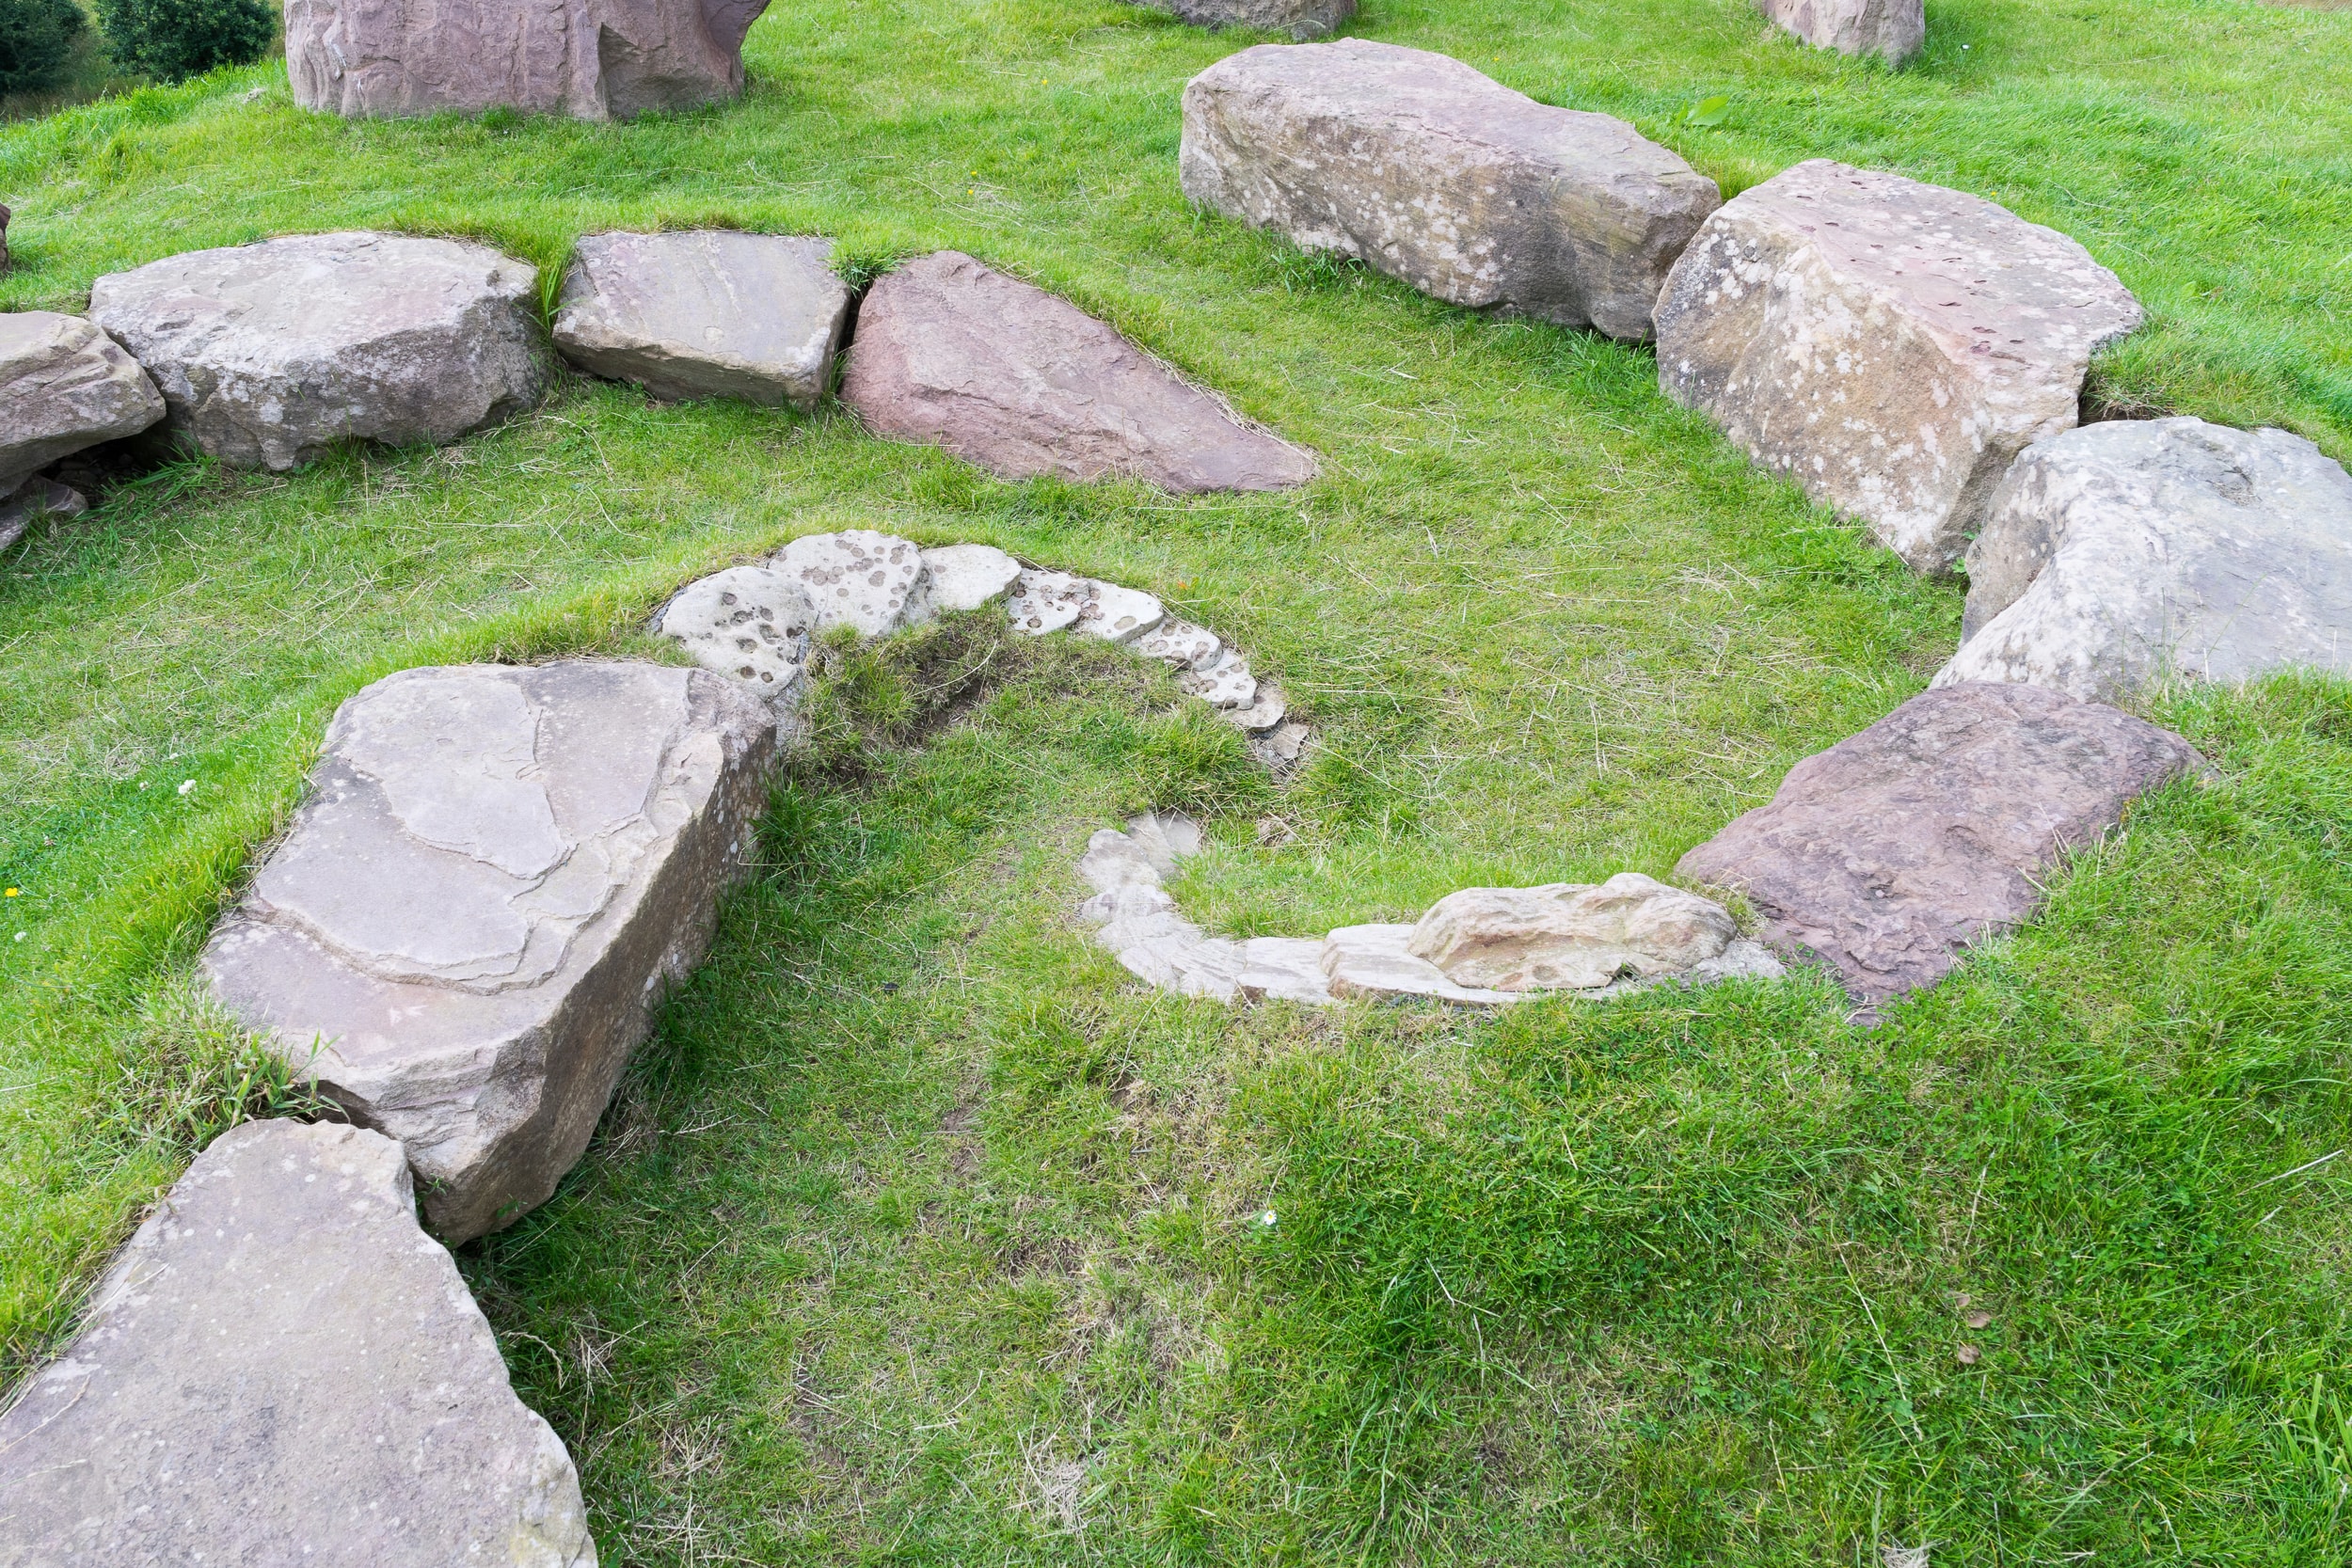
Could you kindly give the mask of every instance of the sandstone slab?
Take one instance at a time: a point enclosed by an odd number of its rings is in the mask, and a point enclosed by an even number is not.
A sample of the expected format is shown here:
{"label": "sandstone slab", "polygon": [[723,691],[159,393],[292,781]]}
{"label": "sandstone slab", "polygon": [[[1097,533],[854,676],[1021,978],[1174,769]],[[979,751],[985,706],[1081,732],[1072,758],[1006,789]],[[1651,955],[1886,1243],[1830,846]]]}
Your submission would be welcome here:
{"label": "sandstone slab", "polygon": [[1542,104],[1445,55],[1352,38],[1318,45],[1261,45],[1228,57],[1194,78],[1185,89],[1179,175],[1189,200],[1256,227],[1279,230],[1303,247],[1354,257],[1443,301],[1474,308],[1496,307],[1636,341],[1652,336],[1652,310],[1668,270],[1721,199],[1717,185],[1619,119]]}
{"label": "sandstone slab", "polygon": [[798,580],[768,567],[741,565],[698,579],[674,597],[656,619],[656,630],[684,646],[702,667],[733,680],[781,708],[792,708],[802,695],[818,617]]}
{"label": "sandstone slab", "polygon": [[1050,293],[989,268],[969,256],[948,250],[912,261],[879,278],[862,304],[843,381],[842,398],[876,436],[934,444],[1007,480],[1050,475],[1079,481],[1129,476],[1178,494],[1280,489],[1306,483],[1315,467],[1307,452],[1241,422],[1225,407],[1134,347],[1114,329]]}
{"label": "sandstone slab", "polygon": [[44,517],[71,517],[87,510],[87,500],[76,490],[43,478],[37,477],[25,481],[14,493],[0,499],[0,551],[8,548],[24,536],[33,522]]}
{"label": "sandstone slab", "polygon": [[1730,913],[1712,901],[1627,871],[1597,884],[1551,884],[1529,888],[1474,888],[1458,891],[1438,901],[1415,927],[1406,951],[1437,967],[1447,978],[1467,987],[1514,992],[1557,989],[1597,990],[1624,977],[1654,977],[1718,958],[1738,933]]}
{"label": "sandstone slab", "polygon": [[202,965],[226,1005],[358,1122],[401,1139],[422,1183],[427,1219],[453,1244],[503,1226],[547,1198],[584,1148],[660,993],[702,955],[715,925],[718,895],[745,866],[776,742],[775,713],[734,682],[704,671],[580,659],[534,667],[467,666],[405,670],[346,701],[329,727],[308,800],[204,951]]}
{"label": "sandstone slab", "polygon": [[1924,45],[1926,34],[1924,0],[1761,0],[1763,11],[1772,22],[1810,44],[1852,56],[1874,55],[1896,66],[1905,62]]}
{"label": "sandstone slab", "polygon": [[1120,963],[1147,984],[1177,995],[1232,1001],[1239,994],[1243,962],[1240,944],[1229,940],[1180,935],[1152,938],[1117,953]]}
{"label": "sandstone slab", "polygon": [[1371,996],[1424,996],[1459,1004],[1492,1006],[1519,1000],[1519,993],[1458,985],[1432,963],[1409,950],[1416,926],[1400,924],[1367,924],[1335,928],[1327,936],[1320,962],[1330,992],[1334,997]]}
{"label": "sandstone slab", "polygon": [[973,610],[1004,598],[1011,593],[1024,569],[1019,562],[1004,551],[985,545],[963,544],[921,549],[921,595],[930,612]]}
{"label": "sandstone slab", "polygon": [[1915,570],[1938,574],[1954,568],[2012,460],[2027,446],[2074,426],[2090,356],[2141,325],[2141,308],[2117,277],[2073,240],[1975,196],[1815,159],[1748,190],[1711,215],[1669,274],[1657,306],[1661,385],[1674,401],[1704,412],[1758,463],[1794,479],[1815,499],[1863,520]]}
{"label": "sandstone slab", "polygon": [[572,1461],[548,1425],[516,1400],[493,1334],[447,1252],[419,1230],[407,1168],[398,1143],[359,1128],[272,1121],[235,1127],[204,1151],[117,1257],[76,1338],[0,1420],[0,1494],[7,1498],[0,1566],[32,1568],[74,1563],[372,1564],[372,1568],[438,1568],[475,1561],[528,1568],[592,1568],[596,1560]]}
{"label": "sandstone slab", "polygon": [[344,439],[446,443],[532,404],[543,390],[546,369],[533,313],[536,269],[477,245],[392,234],[346,232],[289,237],[242,246],[185,253],[95,280],[89,316],[129,352],[161,389],[171,423],[206,452],[234,466],[289,469]]}
{"label": "sandstone slab", "polygon": [[1248,1001],[1285,1000],[1310,1006],[1329,1006],[1336,1000],[1321,963],[1327,943],[1323,939],[1255,938],[1238,942],[1240,961],[1235,982],[1240,995]]}
{"label": "sandstone slab", "polygon": [[842,625],[852,628],[862,637],[881,636],[902,628],[921,614],[922,551],[910,541],[868,530],[852,530],[796,538],[772,559],[771,566],[805,592],[821,629]]}
{"label": "sandstone slab", "polygon": [[1357,14],[1357,0],[1157,0],[1185,23],[1209,28],[1242,27],[1286,33],[1298,40],[1323,38]]}
{"label": "sandstone slab", "polygon": [[0,497],[10,494],[28,477],[57,459],[97,443],[138,434],[165,418],[165,403],[145,372],[99,327],[87,320],[46,311],[0,312]]}
{"label": "sandstone slab", "polygon": [[1970,585],[1962,647],[1934,682],[2024,681],[2090,699],[2112,698],[2162,674],[2234,682],[2292,665],[2352,673],[2352,476],[2307,439],[2278,430],[2241,431],[2183,418],[2085,426],[2034,445],[2013,465],[1967,557]]}
{"label": "sandstone slab", "polygon": [[1816,955],[1836,969],[1850,993],[1868,1006],[1937,983],[1970,942],[2013,928],[2032,912],[2044,879],[2065,852],[2114,827],[2134,797],[2201,764],[2187,741],[2116,709],[2034,686],[1974,683],[1932,689],[1910,700],[1885,719],[1793,767],[1770,803],[1748,813],[1680,859],[1677,872],[1688,880],[1743,893],[1763,920],[1766,942],[1783,953]]}

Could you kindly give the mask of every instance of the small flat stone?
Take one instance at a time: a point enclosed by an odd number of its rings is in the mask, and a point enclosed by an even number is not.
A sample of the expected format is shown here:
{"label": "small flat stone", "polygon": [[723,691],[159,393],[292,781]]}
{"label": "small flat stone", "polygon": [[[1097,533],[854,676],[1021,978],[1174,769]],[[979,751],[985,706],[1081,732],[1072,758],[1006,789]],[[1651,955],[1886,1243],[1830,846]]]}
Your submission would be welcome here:
{"label": "small flat stone", "polygon": [[1250,1001],[1286,1000],[1312,1006],[1330,1006],[1335,1000],[1321,962],[1327,946],[1325,939],[1255,938],[1241,942],[1237,986],[1242,996]]}
{"label": "small flat stone", "polygon": [[1498,1005],[1518,1001],[1520,994],[1459,986],[1433,964],[1408,951],[1414,926],[1374,924],[1337,928],[1327,936],[1320,963],[1333,997],[1415,995],[1470,1005]]}
{"label": "small flat stone", "polygon": [[1031,568],[1021,572],[1008,602],[1008,613],[1014,630],[1029,635],[1044,635],[1075,625],[1087,602],[1084,586],[1086,580],[1066,573]]}
{"label": "small flat stone", "polygon": [[1137,653],[1182,669],[1190,668],[1216,655],[1223,644],[1215,633],[1189,622],[1170,616],[1130,644]]}
{"label": "small flat stone", "polygon": [[921,549],[923,600],[932,612],[970,611],[1002,599],[1011,593],[1024,569],[1019,562],[1001,549],[976,543]]}
{"label": "small flat stone", "polygon": [[1927,31],[1923,0],[1761,0],[1763,11],[1772,22],[1810,44],[1852,56],[1877,55],[1893,66],[1904,63],[1923,46]]}
{"label": "small flat stone", "polygon": [[806,595],[795,579],[765,566],[740,566],[699,579],[675,596],[657,617],[656,631],[684,645],[701,666],[736,681],[771,702],[788,706],[799,700],[817,619]]}
{"label": "small flat stone", "polygon": [[1136,883],[1154,887],[1160,885],[1160,875],[1142,847],[1119,830],[1104,829],[1093,833],[1076,866],[1083,880],[1101,894],[1125,883]]}
{"label": "small flat stone", "polygon": [[1179,689],[1221,709],[1248,709],[1256,700],[1258,685],[1246,660],[1228,646],[1213,657],[1177,675]]}
{"label": "small flat stone", "polygon": [[1129,643],[1156,628],[1166,618],[1165,609],[1156,597],[1145,593],[1098,579],[1078,579],[1083,586],[1084,597],[1075,625],[1079,630],[1101,640],[1117,643]]}
{"label": "small flat stone", "polygon": [[1288,712],[1285,697],[1279,689],[1270,682],[1257,682],[1253,699],[1247,706],[1218,710],[1220,717],[1249,734],[1256,735],[1273,730],[1282,723]]}
{"label": "small flat stone", "polygon": [[1199,939],[1201,934],[1198,927],[1181,916],[1171,896],[1158,886],[1125,882],[1091,896],[1078,908],[1081,917],[1098,926],[1097,943],[1115,954],[1142,943],[1168,938]]}
{"label": "small flat stone", "polygon": [[1619,873],[1600,884],[1552,884],[1529,888],[1470,888],[1439,899],[1415,927],[1406,949],[1461,986],[1497,990],[1597,990],[1628,974],[1645,978],[1686,970],[1719,956],[1737,935],[1736,924],[1722,905],[1636,873]]}
{"label": "small flat stone", "polygon": [[1780,961],[1764,943],[1748,938],[1739,938],[1728,943],[1721,954],[1694,964],[1684,977],[1687,983],[1694,987],[1744,978],[1777,979],[1785,977],[1787,971]]}
{"label": "small flat stone", "polygon": [[17,490],[28,477],[60,458],[98,443],[138,434],[165,418],[166,403],[146,373],[120,346],[90,321],[48,311],[0,312],[0,497]]}
{"label": "small flat stone", "polygon": [[1269,765],[1278,768],[1294,766],[1299,758],[1311,733],[1307,725],[1290,720],[1264,735],[1253,736],[1250,743],[1254,753]]}
{"label": "small flat stone", "polygon": [[1154,988],[1184,996],[1199,996],[1232,1002],[1239,994],[1240,953],[1238,945],[1228,940],[1193,937],[1166,937],[1146,941],[1118,954],[1121,965]]}
{"label": "small flat stone", "polygon": [[1175,875],[1180,861],[1199,853],[1203,846],[1200,826],[1186,815],[1176,812],[1148,812],[1129,819],[1125,832],[1163,878]]}
{"label": "small flat stone", "polygon": [[804,536],[788,544],[770,562],[775,571],[793,580],[808,597],[820,631],[837,626],[850,626],[862,637],[879,637],[901,629],[921,608],[917,591],[922,570],[921,550],[912,542],[868,529]]}
{"label": "small flat stone", "polygon": [[34,521],[42,518],[67,517],[80,515],[87,509],[87,501],[77,490],[39,476],[25,481],[14,493],[0,502],[0,550],[5,550],[23,537]]}

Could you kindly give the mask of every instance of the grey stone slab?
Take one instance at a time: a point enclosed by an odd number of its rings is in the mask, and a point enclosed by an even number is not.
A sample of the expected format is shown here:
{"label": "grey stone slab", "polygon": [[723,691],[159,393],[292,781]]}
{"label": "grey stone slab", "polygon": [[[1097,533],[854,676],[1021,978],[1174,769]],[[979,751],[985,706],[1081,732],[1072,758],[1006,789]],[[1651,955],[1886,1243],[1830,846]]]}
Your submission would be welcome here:
{"label": "grey stone slab", "polygon": [[139,366],[98,326],[84,319],[44,311],[0,312],[0,496],[7,496],[47,464],[95,444],[137,434],[165,418],[164,399]]}
{"label": "grey stone slab", "polygon": [[808,659],[818,619],[800,580],[766,566],[739,566],[700,578],[675,596],[656,618],[655,630],[683,645],[701,666],[738,683],[781,709],[790,709],[803,693]]}
{"label": "grey stone slab", "polygon": [[1004,599],[1011,594],[1024,569],[1019,562],[1003,550],[985,545],[964,544],[921,549],[921,598],[930,612],[969,611]]}
{"label": "grey stone slab", "polygon": [[1092,834],[1077,866],[1081,878],[1099,894],[1124,884],[1133,883],[1152,887],[1160,886],[1160,874],[1142,846],[1119,830],[1104,829]]}
{"label": "grey stone slab", "polygon": [[771,560],[772,568],[797,584],[805,594],[816,613],[819,629],[845,625],[863,637],[882,636],[901,629],[922,616],[925,606],[920,590],[923,569],[920,547],[909,541],[869,530],[852,530],[796,538]]}
{"label": "grey stone slab", "polygon": [[1629,871],[1598,884],[1551,884],[1524,888],[1469,888],[1441,898],[1416,926],[1406,948],[1460,986],[1502,991],[1601,989],[1625,976],[1656,977],[1719,958],[1738,932],[1729,912],[1713,901]]}
{"label": "grey stone slab", "polygon": [[1154,988],[1183,996],[1232,1001],[1238,997],[1242,960],[1238,944],[1228,940],[1184,936],[1163,936],[1150,939],[1117,954],[1121,965]]}
{"label": "grey stone slab", "polygon": [[1281,689],[1269,681],[1256,681],[1250,702],[1244,706],[1219,709],[1220,717],[1252,736],[1273,731],[1283,724],[1288,713],[1287,701]]}
{"label": "grey stone slab", "polygon": [[1188,669],[1216,656],[1223,645],[1216,634],[1191,623],[1170,616],[1130,644],[1140,655],[1165,662],[1180,670]]}
{"label": "grey stone slab", "polygon": [[65,485],[39,477],[24,481],[13,494],[0,499],[0,551],[17,544],[36,520],[74,516],[87,510],[87,501],[80,493]]}
{"label": "grey stone slab", "polygon": [[1771,21],[1806,42],[1851,56],[1875,55],[1897,66],[1908,60],[1923,47],[1927,32],[1923,0],[1761,0],[1762,10]]}
{"label": "grey stone slab", "polygon": [[1187,24],[1216,29],[1237,26],[1288,34],[1297,40],[1325,36],[1357,15],[1357,0],[1137,0],[1147,5],[1163,6]]}
{"label": "grey stone slab", "polygon": [[1230,646],[1200,660],[1177,676],[1178,689],[1220,709],[1247,710],[1256,702],[1259,686],[1245,658]]}
{"label": "grey stone slab", "polygon": [[1517,1002],[1522,994],[1458,985],[1432,963],[1409,951],[1415,926],[1400,924],[1367,924],[1336,928],[1326,937],[1321,964],[1331,995],[1342,998],[1357,996],[1424,996],[1459,1004],[1487,1006]]}
{"label": "grey stone slab", "polygon": [[1252,938],[1239,942],[1240,961],[1236,981],[1239,993],[1249,1001],[1286,1000],[1311,1006],[1330,1006],[1335,1000],[1321,963],[1327,943],[1324,939]]}

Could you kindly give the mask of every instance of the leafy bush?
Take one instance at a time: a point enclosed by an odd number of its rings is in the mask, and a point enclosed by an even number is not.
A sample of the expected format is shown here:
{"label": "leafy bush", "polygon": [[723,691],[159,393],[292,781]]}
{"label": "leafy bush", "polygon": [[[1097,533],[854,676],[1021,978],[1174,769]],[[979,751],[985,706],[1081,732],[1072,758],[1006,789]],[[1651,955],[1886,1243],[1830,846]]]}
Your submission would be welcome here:
{"label": "leafy bush", "polygon": [[247,64],[261,57],[276,36],[275,13],[260,0],[100,0],[102,24],[119,68],[172,82],[223,66]]}
{"label": "leafy bush", "polygon": [[85,29],[86,19],[75,0],[0,0],[0,93],[37,90],[54,86],[62,76],[73,41]]}

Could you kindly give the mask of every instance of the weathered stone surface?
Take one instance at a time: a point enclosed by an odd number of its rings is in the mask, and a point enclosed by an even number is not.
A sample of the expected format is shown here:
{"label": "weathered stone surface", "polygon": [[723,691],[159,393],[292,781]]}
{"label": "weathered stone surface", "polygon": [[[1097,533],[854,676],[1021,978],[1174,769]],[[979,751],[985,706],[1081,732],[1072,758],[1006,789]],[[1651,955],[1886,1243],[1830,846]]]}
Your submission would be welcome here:
{"label": "weathered stone surface", "polygon": [[1216,29],[1237,26],[1288,33],[1295,39],[1305,40],[1325,36],[1356,15],[1358,0],[1144,0],[1164,7],[1187,24]]}
{"label": "weathered stone surface", "polygon": [[1219,709],[1219,716],[1227,721],[1251,735],[1263,734],[1282,725],[1288,712],[1286,699],[1280,689],[1269,681],[1254,682],[1255,689],[1251,701],[1245,706]]}
{"label": "weathered stone surface", "polygon": [[1294,720],[1287,720],[1263,735],[1254,735],[1249,742],[1254,755],[1278,771],[1287,769],[1297,763],[1312,732],[1307,726]]}
{"label": "weathered stone surface", "polygon": [[1924,45],[1926,31],[1923,0],[1760,0],[1765,14],[1771,21],[1810,44],[1834,50],[1848,55],[1878,55],[1891,64],[1903,64]]}
{"label": "weathered stone surface", "polygon": [[1435,965],[1409,951],[1415,926],[1397,924],[1371,924],[1334,928],[1327,937],[1320,964],[1334,997],[1399,995],[1426,996],[1461,1004],[1496,1005],[1518,1001],[1519,993],[1457,985]]}
{"label": "weathered stone surface", "polygon": [[536,269],[477,245],[390,234],[346,232],[280,238],[243,246],[185,253],[95,280],[89,315],[132,355],[159,386],[172,422],[206,452],[232,465],[287,470],[344,439],[445,443],[533,404],[543,388],[546,369],[532,313]]}
{"label": "weathered stone surface", "polygon": [[1133,645],[1139,654],[1169,664],[1181,670],[1201,663],[1217,654],[1222,644],[1216,634],[1191,623],[1169,616],[1152,630],[1137,639]]}
{"label": "weathered stone surface", "polygon": [[405,670],[346,701],[329,728],[309,800],[204,952],[203,966],[225,1003],[359,1122],[401,1139],[423,1185],[426,1216],[453,1243],[499,1227],[547,1198],[584,1148],[664,985],[682,976],[708,943],[719,893],[745,865],[775,743],[775,714],[736,684],[705,671],[583,659],[533,667],[466,666]]}
{"label": "weathered stone surface", "polygon": [[1306,483],[1315,469],[1310,454],[1237,420],[1222,404],[1138,351],[1109,326],[1048,293],[992,270],[967,255],[948,250],[910,261],[878,279],[862,304],[842,385],[842,398],[879,436],[932,443],[1007,480],[1051,474],[1084,482],[1115,475],[1136,478],[1178,494],[1279,489]]}
{"label": "weathered stone surface", "polygon": [[1612,117],[1543,105],[1444,55],[1352,38],[1305,46],[1260,45],[1226,58],[1195,78],[1185,88],[1179,175],[1190,200],[1257,227],[1277,229],[1306,248],[1346,254],[1451,304],[1502,308],[1636,341],[1651,336],[1653,308],[1668,269],[1721,198],[1715,183]]}
{"label": "weathered stone surface", "polygon": [[0,500],[0,551],[8,548],[24,536],[33,522],[42,517],[62,517],[79,515],[87,509],[87,499],[74,489],[37,476],[23,483],[14,493]]}
{"label": "weathered stone surface", "polygon": [[1134,974],[1156,988],[1175,994],[1232,1001],[1238,995],[1243,963],[1240,944],[1229,940],[1192,936],[1153,937],[1118,953],[1118,960]]}
{"label": "weathered stone surface", "polygon": [[1311,1006],[1329,1006],[1335,1001],[1321,963],[1327,943],[1323,939],[1255,938],[1239,942],[1240,961],[1235,982],[1239,992],[1247,1001],[1285,1000]]}
{"label": "weathered stone surface", "polygon": [[1036,637],[1063,629],[1074,624],[1086,603],[1085,588],[1088,580],[1064,572],[1027,568],[1017,578],[1008,604],[1008,613],[1014,630]]}
{"label": "weathered stone surface", "polygon": [[734,680],[781,708],[789,709],[801,697],[818,616],[798,580],[768,567],[741,565],[698,579],[674,597],[656,619],[656,631],[682,644],[702,667]]}
{"label": "weathered stone surface", "polygon": [[1203,843],[1200,826],[1193,819],[1180,812],[1147,812],[1128,820],[1125,834],[1162,878],[1175,875],[1181,861],[1200,853]]}
{"label": "weathered stone surface", "polygon": [[1720,955],[1738,933],[1734,921],[1720,904],[1629,871],[1599,884],[1551,884],[1530,888],[1474,888],[1458,891],[1438,901],[1416,926],[1406,950],[1465,987],[1510,991],[1565,989],[1597,990],[1624,976],[1649,977],[1690,969]]}
{"label": "weathered stone surface", "polygon": [[597,375],[639,383],[659,398],[732,397],[765,405],[814,408],[830,390],[833,362],[848,317],[850,292],[832,269],[831,240],[716,230],[649,233],[608,232],[580,239],[551,331],[565,358]]}
{"label": "weathered stone surface", "polygon": [[1098,927],[1097,943],[1116,954],[1143,942],[1170,938],[1198,941],[1201,934],[1198,927],[1181,916],[1170,895],[1155,883],[1120,882],[1086,900],[1079,908],[1081,917]]}
{"label": "weathered stone surface", "polygon": [[881,636],[902,628],[918,616],[923,607],[918,588],[923,569],[920,547],[906,540],[866,529],[804,536],[790,543],[771,560],[772,568],[803,588],[815,610],[819,629],[847,625],[865,637]]}
{"label": "weathered stone surface", "polygon": [[164,419],[165,404],[145,372],[98,326],[84,319],[45,311],[0,312],[0,496],[7,496],[35,472],[59,458],[97,443],[136,434]]}
{"label": "weathered stone surface", "polygon": [[0,1566],[28,1568],[87,1563],[368,1564],[373,1568],[438,1568],[477,1561],[526,1568],[592,1568],[596,1560],[573,1465],[550,1427],[516,1398],[493,1335],[447,1251],[420,1232],[401,1146],[360,1128],[272,1121],[235,1127],[204,1151],[114,1260],[80,1334],[0,1420],[0,1496],[7,1497]]}
{"label": "weathered stone surface", "polygon": [[1746,191],[1710,217],[1670,273],[1656,309],[1661,387],[1676,402],[1705,412],[1756,460],[1794,479],[1816,499],[1862,519],[1915,570],[1941,573],[1954,567],[2012,459],[2027,446],[2076,424],[2081,386],[2092,354],[2139,326],[2142,310],[2124,286],[2074,241],[1971,195],[1815,159]]}
{"label": "weathered stone surface", "polygon": [[2033,445],[2011,468],[1967,557],[1970,586],[1962,647],[1934,682],[2024,681],[2092,699],[2113,697],[2163,673],[2233,682],[2293,665],[2352,673],[2352,477],[2308,440],[2279,430],[2240,431],[2184,418],[2086,426]]}
{"label": "weathered stone surface", "polygon": [[921,549],[922,580],[919,591],[929,612],[964,611],[977,609],[1009,595],[1024,570],[1020,562],[1002,550],[985,545],[966,544]]}
{"label": "weathered stone surface", "polygon": [[1677,872],[1693,882],[1742,892],[1764,922],[1764,939],[1782,953],[1815,954],[1834,966],[1854,998],[1873,1005],[1937,983],[1967,944],[2022,923],[2039,899],[2039,882],[2064,853],[2116,824],[2132,798],[2201,763],[2188,742],[2116,709],[2034,686],[1978,683],[1931,689],[1864,731],[1792,767],[1771,803],[1746,814],[1680,859]]}
{"label": "weathered stone surface", "polygon": [[354,118],[420,116],[446,110],[470,114],[496,107],[599,120],[733,99],[743,86],[740,44],[767,0],[544,0],[528,8],[491,0],[446,0],[431,6],[390,5],[379,0],[287,0],[284,21],[288,72],[296,104]]}
{"label": "weathered stone surface", "polygon": [[1221,709],[1243,710],[1249,708],[1257,699],[1258,685],[1245,658],[1229,646],[1195,662],[1176,678],[1179,689]]}
{"label": "weathered stone surface", "polygon": [[1157,888],[1162,878],[1144,848],[1120,830],[1104,829],[1092,834],[1077,866],[1081,878],[1100,894],[1129,883]]}

